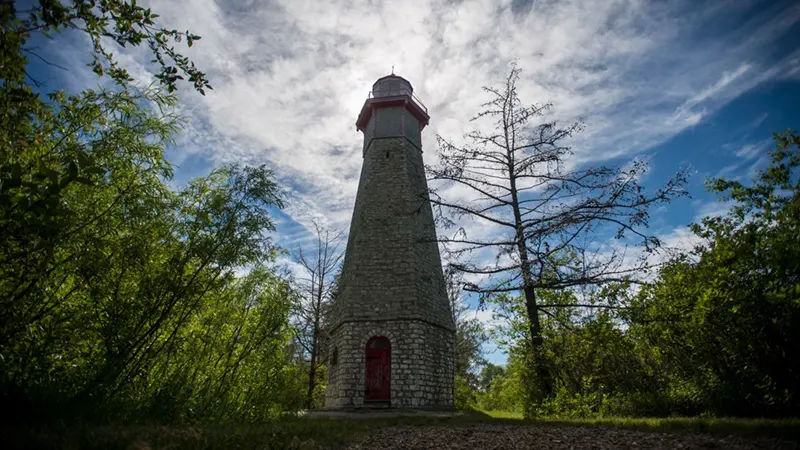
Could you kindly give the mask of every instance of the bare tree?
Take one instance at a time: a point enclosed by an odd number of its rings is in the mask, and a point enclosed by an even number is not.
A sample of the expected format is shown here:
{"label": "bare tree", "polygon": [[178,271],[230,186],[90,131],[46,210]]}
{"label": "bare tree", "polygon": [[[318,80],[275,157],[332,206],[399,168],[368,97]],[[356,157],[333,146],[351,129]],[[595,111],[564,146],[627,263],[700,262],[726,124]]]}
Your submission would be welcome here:
{"label": "bare tree", "polygon": [[318,369],[326,363],[324,348],[327,337],[325,331],[326,314],[336,285],[336,280],[344,253],[342,248],[343,232],[324,227],[313,221],[316,238],[316,248],[311,253],[299,248],[293,253],[293,259],[303,268],[304,276],[299,279],[301,299],[297,313],[297,341],[309,358],[309,376],[307,396],[308,407],[313,407],[313,394],[316,386]]}
{"label": "bare tree", "polygon": [[493,256],[488,263],[483,257],[476,262],[451,264],[458,271],[475,276],[481,281],[465,283],[465,290],[486,296],[507,292],[523,292],[533,351],[542,343],[539,313],[558,306],[537,304],[537,289],[559,289],[629,280],[636,272],[649,267],[645,257],[626,259],[627,238],[632,237],[642,245],[647,255],[662,245],[656,237],[646,235],[642,230],[648,226],[649,208],[685,194],[686,173],[682,170],[659,189],[647,192],[638,182],[648,166],[638,160],[623,169],[601,166],[588,168],[574,167],[566,162],[572,151],[561,143],[582,128],[580,121],[560,129],[554,121],[533,123],[552,105],[522,106],[516,90],[520,69],[513,65],[503,87],[499,88],[483,87],[492,97],[474,119],[494,119],[492,132],[472,131],[466,135],[469,144],[459,146],[439,136],[439,164],[427,169],[432,182],[444,182],[470,193],[470,198],[444,198],[435,190],[431,190],[431,199],[439,219],[450,225],[464,216],[481,222],[497,233],[481,233],[490,237],[469,237],[462,227],[451,237],[439,237],[445,248],[457,257],[474,252],[489,253]]}
{"label": "bare tree", "polygon": [[477,378],[469,375],[471,370],[485,363],[482,345],[489,339],[482,323],[471,311],[469,307],[462,297],[463,273],[455,270],[453,265],[448,264],[444,273],[447,292],[456,329],[455,349],[456,363],[456,374],[473,381],[477,384]]}

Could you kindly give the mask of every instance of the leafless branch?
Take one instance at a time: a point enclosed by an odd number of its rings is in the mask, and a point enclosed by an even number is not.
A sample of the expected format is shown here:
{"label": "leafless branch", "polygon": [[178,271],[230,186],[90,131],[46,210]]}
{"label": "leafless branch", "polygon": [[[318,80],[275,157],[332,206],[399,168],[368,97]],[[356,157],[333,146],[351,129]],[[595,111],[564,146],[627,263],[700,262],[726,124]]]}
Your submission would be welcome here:
{"label": "leafless branch", "polygon": [[[447,198],[432,189],[430,195],[438,223],[448,226],[456,225],[460,218],[468,217],[498,231],[487,238],[467,238],[464,231],[453,237],[441,236],[439,240],[450,254],[459,255],[488,250],[494,253],[494,261],[450,264],[454,270],[482,277],[480,281],[462,282],[465,291],[486,295],[519,292],[523,294],[533,342],[541,335],[539,312],[547,314],[537,302],[537,289],[555,290],[612,283],[637,283],[639,273],[653,266],[645,259],[631,260],[627,255],[629,239],[639,242],[645,253],[659,250],[662,242],[647,233],[650,208],[685,195],[686,173],[681,171],[658,190],[645,190],[638,181],[647,168],[642,161],[634,161],[630,167],[615,168],[604,166],[567,169],[571,150],[564,142],[584,128],[581,120],[561,127],[556,121],[543,119],[551,104],[523,106],[517,94],[516,85],[522,71],[513,64],[502,87],[484,87],[491,97],[472,121],[493,121],[491,131],[475,130],[466,134],[467,145],[460,146],[438,135],[439,164],[427,168],[430,180],[466,187],[475,197],[466,199]],[[614,239],[623,239],[623,246],[611,245]]]}

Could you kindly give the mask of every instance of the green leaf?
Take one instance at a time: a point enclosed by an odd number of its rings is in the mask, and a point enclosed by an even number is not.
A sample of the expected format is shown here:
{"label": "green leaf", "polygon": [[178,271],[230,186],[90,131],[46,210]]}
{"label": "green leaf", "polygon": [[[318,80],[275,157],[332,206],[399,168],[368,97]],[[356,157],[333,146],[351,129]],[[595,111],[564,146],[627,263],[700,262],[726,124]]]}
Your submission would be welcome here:
{"label": "green leaf", "polygon": [[68,178],[73,179],[75,179],[78,175],[78,167],[75,163],[71,161],[68,166]]}
{"label": "green leaf", "polygon": [[44,174],[47,178],[53,184],[58,184],[59,180],[59,174],[57,171],[47,168],[43,168],[42,170]]}
{"label": "green leaf", "polygon": [[88,167],[92,164],[91,160],[87,154],[82,150],[78,150],[77,155],[79,166],[82,170]]}
{"label": "green leaf", "polygon": [[104,168],[98,167],[90,167],[85,170],[86,173],[98,175],[103,175],[107,172]]}

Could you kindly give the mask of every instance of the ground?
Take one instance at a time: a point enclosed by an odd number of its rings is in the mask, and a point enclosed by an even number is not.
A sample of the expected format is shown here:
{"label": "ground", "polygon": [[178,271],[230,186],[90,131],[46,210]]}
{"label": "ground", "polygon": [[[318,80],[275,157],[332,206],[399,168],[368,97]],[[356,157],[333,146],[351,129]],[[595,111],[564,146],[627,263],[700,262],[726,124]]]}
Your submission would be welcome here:
{"label": "ground", "polygon": [[[484,449],[491,450],[539,449],[543,450],[618,449],[800,449],[800,422],[792,420],[675,418],[669,419],[644,419],[550,420],[526,421],[518,414],[502,412],[472,412],[447,415],[440,412],[407,412],[395,413],[388,411],[381,413],[362,413],[345,416],[349,424],[363,416],[366,422],[386,423],[382,426],[376,427],[359,439],[344,448],[351,450],[372,450],[395,449],[423,450],[427,449],[460,450]],[[397,413],[397,418],[380,417]],[[394,420],[396,424],[389,424],[387,420]]]}
{"label": "ground", "polygon": [[793,449],[798,448],[796,443],[771,439],[745,439],[737,437],[724,437],[703,435],[649,432],[614,428],[606,428],[550,425],[489,425],[479,424],[465,427],[415,427],[405,426],[384,428],[347,447],[348,450],[365,450],[400,449],[417,450],[430,449],[453,450],[471,450],[475,449],[498,450],[535,449],[547,450],[610,449],[722,449],[728,450],[749,449]]}
{"label": "ground", "polygon": [[796,449],[800,450],[800,420],[673,418],[669,419],[525,420],[516,415],[474,412],[462,414],[406,414],[402,415],[361,413],[356,415],[285,417],[270,423],[246,425],[203,425],[187,426],[119,425],[93,426],[61,425],[35,429],[19,426],[0,426],[0,449],[110,449],[133,450],[180,449],[266,449],[297,450],[346,449],[352,450],[413,449],[471,450],[486,449],[537,449],[542,450],[579,449]]}

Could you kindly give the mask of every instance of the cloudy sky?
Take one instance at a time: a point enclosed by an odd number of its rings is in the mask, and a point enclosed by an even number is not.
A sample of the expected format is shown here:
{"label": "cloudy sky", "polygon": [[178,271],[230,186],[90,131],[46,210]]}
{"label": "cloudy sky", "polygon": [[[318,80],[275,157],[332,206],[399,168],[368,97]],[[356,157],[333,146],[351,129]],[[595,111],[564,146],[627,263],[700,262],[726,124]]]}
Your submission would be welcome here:
{"label": "cloudy sky", "polygon": [[[552,117],[565,121],[583,118],[587,128],[571,142],[579,164],[627,164],[634,158],[645,158],[652,168],[644,183],[656,186],[683,167],[691,167],[691,197],[654,212],[650,231],[674,243],[686,238],[686,224],[722,207],[703,191],[703,179],[717,175],[745,179],[764,164],[771,133],[800,124],[800,4],[790,1],[650,1],[432,0],[155,0],[147,2],[165,26],[200,34],[203,39],[186,52],[207,75],[214,89],[203,97],[184,86],[181,111],[191,122],[168,155],[177,166],[176,185],[228,161],[272,166],[288,195],[289,207],[278,214],[278,241],[288,249],[309,244],[309,222],[314,218],[334,227],[348,229],[361,163],[361,137],[353,124],[374,80],[394,70],[414,84],[416,95],[430,108],[431,124],[422,135],[426,162],[434,162],[436,133],[456,140],[471,128],[469,121],[485,98],[479,88],[500,83],[514,59],[523,70],[518,90],[524,102],[553,102]],[[97,84],[84,65],[88,60],[88,46],[78,38],[50,42],[46,51],[69,71],[54,70],[48,78],[49,86],[76,89]],[[146,50],[115,50],[135,77],[143,83],[153,80]],[[502,362],[503,356],[496,352],[490,359]]]}

